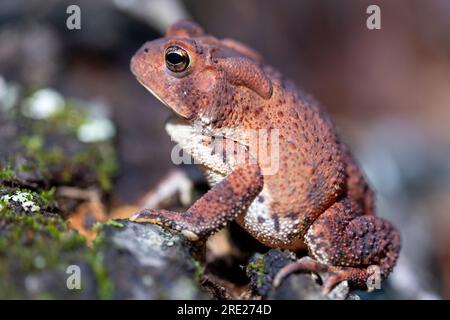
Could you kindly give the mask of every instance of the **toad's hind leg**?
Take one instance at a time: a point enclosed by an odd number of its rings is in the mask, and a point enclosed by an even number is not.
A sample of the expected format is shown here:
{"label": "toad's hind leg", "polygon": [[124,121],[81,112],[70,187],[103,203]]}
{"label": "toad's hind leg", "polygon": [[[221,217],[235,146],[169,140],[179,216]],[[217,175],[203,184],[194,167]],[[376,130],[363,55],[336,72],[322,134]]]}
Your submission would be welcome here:
{"label": "toad's hind leg", "polygon": [[400,234],[390,222],[372,215],[360,215],[359,206],[352,204],[351,200],[345,199],[336,203],[319,216],[305,235],[305,241],[314,260],[310,258],[303,258],[296,262],[283,268],[279,273],[274,281],[275,285],[279,284],[282,278],[293,271],[307,271],[326,275],[324,282],[324,291],[328,292],[339,282],[347,280],[350,286],[356,288],[368,288],[368,280],[378,280],[371,277],[379,275],[379,280],[385,279],[392,270],[397,260],[400,248]]}

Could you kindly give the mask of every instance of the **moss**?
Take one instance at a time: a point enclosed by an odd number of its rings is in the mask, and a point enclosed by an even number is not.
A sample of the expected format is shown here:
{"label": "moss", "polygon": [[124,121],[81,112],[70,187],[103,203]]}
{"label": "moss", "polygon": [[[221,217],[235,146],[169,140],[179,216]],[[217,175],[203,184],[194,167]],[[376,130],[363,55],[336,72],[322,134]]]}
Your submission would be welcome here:
{"label": "moss", "polygon": [[68,160],[63,149],[59,146],[55,146],[45,147],[45,137],[37,134],[27,136],[21,136],[21,143],[28,155],[36,159],[39,165],[39,169],[45,171],[49,166],[53,165],[57,165],[63,163]]}
{"label": "moss", "polygon": [[55,201],[55,196],[56,188],[54,187],[51,188],[47,190],[41,190],[39,194],[42,199],[43,199],[47,202],[51,202]]}
{"label": "moss", "polygon": [[114,152],[110,151],[111,156],[106,156],[103,160],[99,162],[95,169],[97,177],[99,183],[101,188],[106,192],[111,191],[113,185],[112,181],[112,177],[116,175],[118,168],[118,166],[115,155],[111,154]]}
{"label": "moss", "polygon": [[113,148],[109,144],[103,143],[99,143],[97,144],[86,144],[85,150],[76,154],[73,158],[74,163],[88,167],[93,167],[93,170],[96,176],[96,179],[103,191],[108,192],[112,189],[113,183],[113,178],[116,174],[118,170],[118,164],[116,154]]}
{"label": "moss", "polygon": [[42,136],[35,134],[34,135],[28,136],[22,136],[21,139],[21,143],[25,148],[28,153],[33,154],[37,153],[41,153],[44,142],[44,140]]}
{"label": "moss", "polygon": [[104,225],[100,222],[96,222],[92,227],[92,229],[95,233],[97,236],[94,241],[94,245],[97,240],[98,242],[100,237],[99,234],[101,233],[103,226]]}
{"label": "moss", "polygon": [[103,252],[95,250],[89,253],[88,260],[93,270],[96,278],[97,284],[97,294],[100,299],[111,299],[113,296],[113,283],[109,278],[108,271],[104,264],[104,256]]}
{"label": "moss", "polygon": [[110,299],[113,297],[114,287],[112,282],[109,277],[107,268],[104,263],[104,254],[105,238],[103,232],[103,224],[97,223],[93,226],[97,233],[97,236],[94,241],[92,250],[88,253],[87,258],[88,262],[92,268],[94,272],[96,278],[97,284],[97,294],[100,299]]}
{"label": "moss", "polygon": [[195,267],[195,271],[194,278],[197,283],[200,283],[205,270],[205,266],[200,263],[199,261],[195,260],[194,261]]}
{"label": "moss", "polygon": [[[5,228],[1,235],[2,240],[0,244],[0,255],[6,257],[5,261],[19,266],[20,271],[29,273],[44,268],[54,268],[64,263],[62,255],[71,251],[81,249],[85,247],[85,238],[73,230],[69,230],[66,223],[60,216],[53,214],[41,214],[29,215],[22,213],[18,214],[7,206],[3,206],[3,208],[0,212],[0,217],[1,223]],[[39,256],[40,262],[35,259]]]}
{"label": "moss", "polygon": [[62,148],[58,146],[52,146],[51,148],[47,149],[43,155],[40,156],[42,156],[42,160],[41,161],[45,163],[47,166],[50,165],[55,165],[63,163],[67,158]]}
{"label": "moss", "polygon": [[0,170],[0,180],[9,180],[14,178],[15,176],[14,169],[13,171],[9,165],[2,168]]}
{"label": "moss", "polygon": [[[37,169],[45,174],[53,166],[58,166],[62,170],[59,174],[62,182],[66,184],[70,184],[74,178],[74,168],[81,168],[87,175],[90,171],[94,175],[98,184],[103,191],[108,192],[112,189],[113,183],[112,179],[118,171],[118,164],[114,149],[109,144],[83,144],[80,150],[74,154],[68,155],[60,145],[46,146],[45,137],[35,134],[30,136],[22,136],[21,143],[29,157],[37,161]],[[20,170],[23,171],[28,171],[37,170],[33,166],[25,164]],[[3,175],[7,176],[14,175],[14,170],[5,170]]]}
{"label": "moss", "polygon": [[250,272],[256,272],[257,276],[257,286],[260,287],[263,285],[264,275],[264,270],[265,266],[264,262],[264,258],[262,255],[258,255],[254,260],[247,265],[247,270]]}
{"label": "moss", "polygon": [[113,220],[109,220],[104,224],[106,225],[117,228],[123,228],[124,226],[125,225],[117,221]]}
{"label": "moss", "polygon": [[[65,262],[64,255],[79,251],[85,248],[86,239],[75,231],[68,228],[67,222],[55,213],[46,210],[55,205],[37,193],[30,190],[22,189],[13,191],[4,188],[0,188],[1,199],[0,212],[0,256],[5,258],[1,264],[0,275],[4,276],[8,274],[6,269],[11,268],[15,269],[9,271],[28,273],[46,268],[56,268]],[[26,203],[33,203],[39,210],[30,210],[31,206],[25,206]]]}
{"label": "moss", "polygon": [[48,122],[59,127],[62,126],[68,129],[72,135],[76,135],[77,131],[81,126],[87,122],[88,116],[84,106],[77,102],[72,100],[70,100],[65,102],[64,108],[47,119],[45,120]]}
{"label": "moss", "polygon": [[[85,144],[83,151],[79,152],[72,157],[75,164],[85,165],[88,167],[93,167],[98,182],[102,190],[107,192],[111,190],[112,186],[112,177],[117,173],[118,167],[115,151],[109,143],[94,143],[92,144]],[[79,128],[87,122],[89,118],[84,108],[74,101],[68,101],[63,109],[47,120],[53,122],[58,126],[62,125],[69,129],[72,135],[75,137]],[[69,181],[69,176],[65,178]]]}
{"label": "moss", "polygon": [[[44,275],[53,274],[58,279],[65,279],[66,275],[65,271],[68,265],[87,262],[93,271],[98,281],[99,294],[103,297],[108,297],[109,291],[108,283],[105,279],[105,272],[102,253],[96,250],[88,250],[85,237],[68,227],[68,223],[60,216],[50,210],[54,205],[52,198],[55,192],[51,189],[40,193],[25,189],[15,190],[0,187],[0,198],[9,199],[0,201],[0,298],[20,298],[29,297],[27,289],[17,283],[23,283],[28,276],[33,276],[48,284],[52,284],[53,288],[58,288],[59,284],[54,282],[59,280],[50,280]],[[39,204],[41,209],[35,213],[23,208],[18,201],[13,200],[13,195],[21,194],[20,199],[30,199]],[[62,298],[59,294],[55,295],[46,291],[36,293],[32,298],[45,299]],[[61,294],[71,297],[78,292],[65,291]]]}

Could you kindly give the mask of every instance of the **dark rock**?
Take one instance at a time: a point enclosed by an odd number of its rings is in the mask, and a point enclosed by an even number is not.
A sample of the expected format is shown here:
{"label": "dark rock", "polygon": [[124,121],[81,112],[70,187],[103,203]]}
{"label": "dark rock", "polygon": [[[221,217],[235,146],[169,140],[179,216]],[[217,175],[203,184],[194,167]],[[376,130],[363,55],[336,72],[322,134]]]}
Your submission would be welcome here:
{"label": "dark rock", "polygon": [[273,285],[273,280],[280,269],[286,265],[296,260],[295,255],[288,251],[284,251],[277,249],[273,249],[264,254],[255,254],[251,259],[247,267],[247,274],[250,279],[250,290],[256,297],[260,297],[264,299],[287,299],[304,300],[331,299],[335,300],[350,299],[358,299],[356,295],[349,295],[349,290],[348,286],[345,282],[338,285],[328,294],[324,294],[316,276],[308,273],[296,273],[288,275],[276,289]]}
{"label": "dark rock", "polygon": [[114,290],[111,297],[117,299],[197,299],[206,298],[205,294],[199,290],[199,281],[202,270],[199,263],[193,259],[191,252],[195,248],[182,236],[177,233],[173,233],[153,224],[143,224],[131,222],[124,220],[116,220],[121,226],[104,225],[102,237],[97,245],[97,250],[104,255],[103,263]]}

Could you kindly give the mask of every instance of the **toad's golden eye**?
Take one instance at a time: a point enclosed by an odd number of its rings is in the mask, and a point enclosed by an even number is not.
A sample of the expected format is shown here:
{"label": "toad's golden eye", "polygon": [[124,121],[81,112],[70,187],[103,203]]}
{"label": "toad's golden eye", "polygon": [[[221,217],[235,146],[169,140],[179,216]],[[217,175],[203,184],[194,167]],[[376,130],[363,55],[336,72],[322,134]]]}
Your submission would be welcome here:
{"label": "toad's golden eye", "polygon": [[171,46],[166,49],[165,55],[165,59],[167,68],[173,72],[181,72],[185,70],[186,70],[189,65],[190,61],[188,53],[182,48],[178,46]]}

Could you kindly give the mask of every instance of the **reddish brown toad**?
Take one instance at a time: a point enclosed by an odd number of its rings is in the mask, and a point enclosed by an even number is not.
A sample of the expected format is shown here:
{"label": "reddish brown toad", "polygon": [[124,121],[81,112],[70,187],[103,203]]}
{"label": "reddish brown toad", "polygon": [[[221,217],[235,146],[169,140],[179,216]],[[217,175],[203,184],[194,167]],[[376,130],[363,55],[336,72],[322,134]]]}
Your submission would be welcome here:
{"label": "reddish brown toad", "polygon": [[[265,63],[259,54],[241,43],[227,39],[219,39],[207,34],[195,23],[183,21],[169,27],[164,38],[145,43],[132,59],[131,68],[138,81],[167,106],[179,117],[169,122],[166,128],[171,137],[198,162],[205,172],[212,189],[196,202],[185,212],[174,212],[163,210],[145,210],[136,217],[136,221],[155,221],[180,231],[191,240],[204,238],[234,219],[253,236],[267,246],[295,250],[306,246],[314,259],[304,258],[282,270],[277,281],[287,273],[296,270],[319,272],[326,270],[330,276],[326,279],[324,287],[327,291],[340,281],[347,280],[353,287],[365,287],[371,265],[379,266],[383,279],[393,270],[400,248],[400,234],[389,222],[374,215],[373,194],[358,166],[344,144],[339,140],[327,115],[319,108],[318,103],[304,93],[275,69]],[[265,139],[254,139],[254,132],[266,132]]]}

